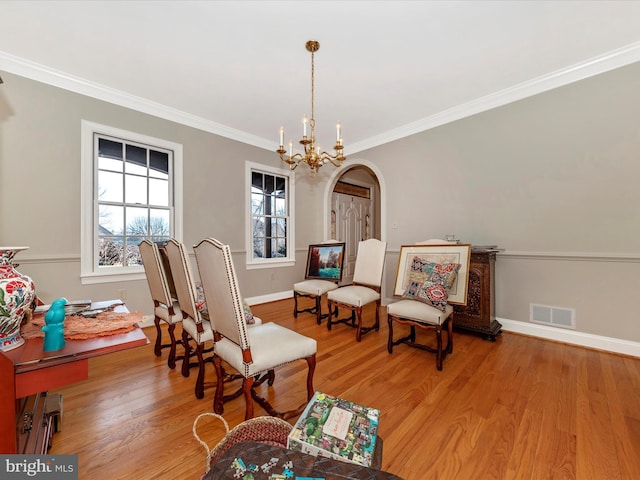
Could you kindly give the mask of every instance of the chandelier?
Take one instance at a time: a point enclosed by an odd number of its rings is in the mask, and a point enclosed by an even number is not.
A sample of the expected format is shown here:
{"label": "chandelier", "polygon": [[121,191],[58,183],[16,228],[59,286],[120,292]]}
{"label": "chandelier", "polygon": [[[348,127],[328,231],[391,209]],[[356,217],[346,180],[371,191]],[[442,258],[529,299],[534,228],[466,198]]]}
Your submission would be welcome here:
{"label": "chandelier", "polygon": [[[289,141],[289,151],[285,150],[284,145],[284,127],[280,127],[280,137],[279,148],[275,152],[279,154],[282,161],[288,164],[290,169],[293,170],[301,163],[306,163],[313,174],[317,173],[319,168],[326,163],[330,163],[336,167],[340,167],[346,158],[343,155],[343,140],[341,134],[341,124],[337,122],[336,129],[336,143],[334,147],[335,154],[333,155],[325,151],[321,151],[320,146],[316,146],[315,129],[314,104],[314,53],[319,50],[320,45],[318,41],[312,40],[306,42],[306,48],[311,54],[311,116],[308,120],[305,114],[303,121],[303,136],[299,143],[304,147],[304,153],[294,153],[293,148],[293,142]],[[310,130],[310,138],[308,135],[308,126]]]}

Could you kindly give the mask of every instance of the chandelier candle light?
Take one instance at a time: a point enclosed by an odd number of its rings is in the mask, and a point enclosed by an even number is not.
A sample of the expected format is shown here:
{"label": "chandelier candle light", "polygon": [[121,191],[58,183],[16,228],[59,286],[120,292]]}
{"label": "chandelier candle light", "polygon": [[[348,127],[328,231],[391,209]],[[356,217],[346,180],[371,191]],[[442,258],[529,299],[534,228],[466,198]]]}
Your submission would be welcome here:
{"label": "chandelier candle light", "polygon": [[[346,158],[343,154],[343,142],[340,122],[336,127],[336,143],[334,147],[335,152],[334,156],[325,151],[320,152],[320,147],[316,146],[315,131],[314,102],[314,54],[320,47],[319,41],[311,40],[306,43],[306,48],[311,54],[311,118],[307,119],[306,114],[303,119],[303,136],[299,143],[303,145],[304,153],[293,153],[293,142],[289,141],[289,151],[285,150],[284,145],[284,128],[280,127],[279,149],[275,151],[280,155],[281,160],[289,165],[290,169],[293,170],[301,163],[306,163],[313,174],[317,173],[319,168],[328,162],[339,168]],[[308,137],[308,124],[310,128],[310,137]]]}

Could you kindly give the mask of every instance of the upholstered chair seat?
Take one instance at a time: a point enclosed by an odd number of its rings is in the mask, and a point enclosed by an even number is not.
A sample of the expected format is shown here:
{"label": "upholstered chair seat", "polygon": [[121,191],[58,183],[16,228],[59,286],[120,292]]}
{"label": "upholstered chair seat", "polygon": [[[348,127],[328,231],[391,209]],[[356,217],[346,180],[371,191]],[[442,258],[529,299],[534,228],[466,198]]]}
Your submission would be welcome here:
{"label": "upholstered chair seat", "polygon": [[453,312],[453,306],[450,304],[447,305],[444,312],[434,307],[421,302],[417,302],[412,300],[402,300],[389,304],[387,308],[388,315],[414,320],[414,321],[434,325],[442,325],[445,321]]}
{"label": "upholstered chair seat", "polygon": [[321,296],[332,290],[338,289],[338,285],[334,282],[322,280],[315,280],[305,280],[294,284],[294,290],[300,293],[317,296]]}
{"label": "upholstered chair seat", "polygon": [[335,302],[349,304],[357,307],[361,307],[373,302],[377,302],[380,298],[380,293],[370,288],[358,285],[350,285],[341,288],[332,293],[331,300]]}
{"label": "upholstered chair seat", "polygon": [[[243,360],[242,350],[233,342],[225,338],[221,338],[215,345],[215,353],[222,358],[245,377],[260,375],[270,370],[297,360],[312,356],[316,353],[317,345],[315,340],[288,329],[270,321],[259,328],[247,328],[253,362],[249,364]],[[286,345],[286,348],[274,348],[274,345]]]}

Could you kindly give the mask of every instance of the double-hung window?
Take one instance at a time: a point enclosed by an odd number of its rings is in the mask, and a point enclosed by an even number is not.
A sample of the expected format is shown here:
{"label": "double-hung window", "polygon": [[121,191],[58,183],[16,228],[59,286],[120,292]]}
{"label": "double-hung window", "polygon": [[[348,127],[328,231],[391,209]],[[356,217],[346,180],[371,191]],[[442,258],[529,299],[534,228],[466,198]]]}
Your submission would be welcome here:
{"label": "double-hung window", "polygon": [[144,274],[138,245],[144,238],[161,244],[171,238],[181,238],[181,145],[83,121],[83,219],[82,270],[84,283],[94,283],[102,281],[114,281],[114,275],[122,276],[122,280],[137,278]]}
{"label": "double-hung window", "polygon": [[247,267],[254,268],[291,265],[295,258],[293,214],[294,196],[294,175],[291,171],[269,167],[265,165],[246,162],[246,177],[248,202]]}

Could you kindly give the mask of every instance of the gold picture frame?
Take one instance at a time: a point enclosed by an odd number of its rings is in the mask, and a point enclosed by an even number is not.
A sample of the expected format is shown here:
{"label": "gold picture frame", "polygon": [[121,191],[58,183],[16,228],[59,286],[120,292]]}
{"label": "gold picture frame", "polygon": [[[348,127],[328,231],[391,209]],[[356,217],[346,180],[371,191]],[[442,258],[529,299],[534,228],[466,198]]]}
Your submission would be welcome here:
{"label": "gold picture frame", "polygon": [[471,252],[471,244],[425,244],[423,245],[404,245],[400,247],[400,251],[393,295],[402,296],[408,284],[411,262],[416,256],[423,260],[436,263],[457,263],[461,265],[455,282],[449,291],[448,303],[460,305],[467,305],[468,278]]}

